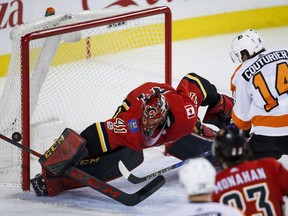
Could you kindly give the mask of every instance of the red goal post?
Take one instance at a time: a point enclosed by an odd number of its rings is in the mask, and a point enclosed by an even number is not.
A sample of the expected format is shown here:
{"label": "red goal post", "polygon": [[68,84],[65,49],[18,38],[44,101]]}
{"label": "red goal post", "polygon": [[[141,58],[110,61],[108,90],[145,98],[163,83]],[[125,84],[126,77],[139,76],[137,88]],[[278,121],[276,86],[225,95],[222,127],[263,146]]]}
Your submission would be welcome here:
{"label": "red goal post", "polygon": [[[148,81],[171,83],[171,46],[172,42],[171,25],[171,12],[169,7],[162,7],[146,8],[136,7],[107,9],[96,11],[87,11],[51,16],[15,28],[11,33],[13,44],[10,64],[5,86],[1,100],[0,110],[1,114],[0,132],[10,138],[14,132],[20,132],[22,136],[21,143],[26,146],[44,152],[61,133],[65,127],[70,127],[79,132],[92,123],[98,121],[102,121],[112,116],[128,92],[138,85]],[[5,176],[0,185],[18,186],[20,184],[24,191],[30,189],[30,177],[42,169],[31,167],[31,157],[27,152],[18,153],[20,150],[5,143],[0,143],[0,162],[4,161],[0,168],[0,176]],[[20,182],[14,182],[20,172]],[[14,172],[10,178],[10,171]]]}

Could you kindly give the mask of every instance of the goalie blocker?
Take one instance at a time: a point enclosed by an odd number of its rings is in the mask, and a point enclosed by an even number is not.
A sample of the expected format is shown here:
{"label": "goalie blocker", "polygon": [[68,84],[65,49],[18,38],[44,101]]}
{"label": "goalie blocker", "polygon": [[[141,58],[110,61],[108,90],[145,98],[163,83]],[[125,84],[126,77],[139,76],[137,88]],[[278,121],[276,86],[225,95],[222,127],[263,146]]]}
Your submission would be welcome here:
{"label": "goalie blocker", "polygon": [[35,178],[31,179],[31,184],[35,192],[39,196],[55,196],[63,191],[82,187],[86,186],[62,174],[71,166],[74,166],[79,169],[92,176],[98,178],[103,181],[108,181],[122,176],[118,168],[118,164],[119,160],[124,160],[129,167],[129,169],[133,169],[143,162],[143,151],[135,151],[125,147],[119,148],[101,156],[95,158],[87,156],[88,152],[85,146],[85,139],[69,128],[66,128],[60,136],[48,150],[43,155],[39,160],[42,167],[42,173],[35,176]]}
{"label": "goalie blocker", "polygon": [[85,147],[86,141],[74,131],[68,128],[66,128],[61,135],[47,151],[43,155],[39,160],[39,161],[43,168],[50,172],[51,174],[56,176],[58,175],[62,175],[69,166],[78,164],[79,161],[88,155],[88,151]]}

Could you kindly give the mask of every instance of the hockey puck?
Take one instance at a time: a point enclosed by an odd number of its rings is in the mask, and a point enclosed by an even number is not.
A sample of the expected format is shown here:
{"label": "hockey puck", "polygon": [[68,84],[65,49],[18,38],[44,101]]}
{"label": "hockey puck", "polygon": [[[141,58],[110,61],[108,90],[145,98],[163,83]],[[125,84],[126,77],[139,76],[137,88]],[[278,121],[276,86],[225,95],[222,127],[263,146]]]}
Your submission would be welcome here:
{"label": "hockey puck", "polygon": [[21,141],[22,137],[22,135],[18,132],[14,132],[12,135],[12,140],[17,142]]}

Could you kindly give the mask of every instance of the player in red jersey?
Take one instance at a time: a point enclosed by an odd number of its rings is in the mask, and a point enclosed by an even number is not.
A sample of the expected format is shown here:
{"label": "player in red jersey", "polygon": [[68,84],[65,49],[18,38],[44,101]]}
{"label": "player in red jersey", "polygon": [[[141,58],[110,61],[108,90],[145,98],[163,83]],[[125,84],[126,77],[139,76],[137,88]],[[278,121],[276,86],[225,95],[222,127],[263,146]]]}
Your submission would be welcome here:
{"label": "player in red jersey", "polygon": [[218,202],[239,208],[246,215],[268,215],[279,216],[284,215],[282,208],[284,203],[283,196],[288,196],[288,171],[284,168],[282,164],[275,159],[269,157],[256,160],[247,160],[251,155],[251,151],[243,131],[237,128],[232,126],[220,130],[216,136],[212,148],[215,156],[223,166],[224,170],[219,172],[216,177],[215,189],[213,195],[213,200]]}
{"label": "player in red jersey", "polygon": [[[221,107],[221,111],[216,109],[212,112],[215,118],[223,110],[227,111],[233,106],[233,102],[227,96],[218,94],[215,86],[200,76],[191,73],[186,75],[181,81],[176,89],[167,84],[153,83],[146,83],[131,91],[116,112],[112,118],[104,122],[94,123],[80,134],[87,140],[87,149],[94,154],[99,154],[116,148],[119,146],[126,146],[135,150],[140,150],[154,146],[157,146],[169,143],[189,134],[194,132],[194,127],[197,121],[198,111],[199,106],[206,106],[210,104],[214,107]],[[222,101],[218,104],[220,98],[224,98],[225,103]],[[102,143],[101,147],[94,143]]]}
{"label": "player in red jersey", "polygon": [[[172,144],[179,139],[194,132],[194,128],[198,120],[198,107],[210,105],[206,116],[206,120],[212,119],[221,122],[230,122],[230,115],[223,120],[223,113],[229,113],[233,105],[233,100],[227,96],[218,94],[215,86],[205,79],[195,73],[191,73],[184,76],[176,89],[167,84],[149,82],[142,85],[130,92],[112,118],[102,122],[96,122],[87,127],[80,135],[86,142],[85,147],[88,151],[88,155],[83,153],[69,155],[73,161],[86,157],[87,161],[79,164],[78,168],[86,171],[91,175],[95,175],[99,178],[106,180],[117,177],[116,174],[107,175],[107,173],[119,173],[117,165],[119,160],[129,160],[126,164],[132,164],[130,169],[132,169],[144,160],[137,158],[138,162],[132,161],[132,155],[136,152],[142,152],[143,149],[166,144]],[[41,161],[44,168],[43,174],[31,180],[33,187],[38,195],[55,195],[64,190],[71,188],[73,183],[69,182],[66,179],[64,184],[61,178],[61,183],[55,185],[53,176],[47,175],[47,168],[52,168],[51,172],[54,173],[53,167],[66,167],[65,163],[56,157],[49,157],[52,151],[54,155],[58,154],[54,147],[46,154],[48,156]],[[66,135],[53,146],[57,147],[63,144],[62,149],[70,149],[64,145],[71,145],[76,149],[82,149],[82,144],[64,142]],[[101,157],[103,168],[96,169],[94,163],[90,164],[89,157]],[[167,148],[167,153],[175,156],[173,148]],[[187,149],[183,148],[179,153],[184,152],[185,155],[191,155]],[[105,162],[102,156],[107,156],[114,154]],[[41,184],[44,177],[45,187],[43,190]],[[59,189],[55,190],[55,187],[59,187]],[[72,162],[66,157],[67,161]],[[74,187],[78,187],[77,183]]]}
{"label": "player in red jersey", "polygon": [[179,173],[179,181],[186,191],[187,197],[188,198],[187,202],[182,205],[175,208],[169,210],[169,213],[165,216],[197,216],[195,215],[202,216],[244,216],[241,212],[232,207],[222,204],[216,202],[212,202],[212,193],[213,193],[216,174],[216,170],[208,160],[204,158],[199,157],[186,160],[183,166],[180,167]]}

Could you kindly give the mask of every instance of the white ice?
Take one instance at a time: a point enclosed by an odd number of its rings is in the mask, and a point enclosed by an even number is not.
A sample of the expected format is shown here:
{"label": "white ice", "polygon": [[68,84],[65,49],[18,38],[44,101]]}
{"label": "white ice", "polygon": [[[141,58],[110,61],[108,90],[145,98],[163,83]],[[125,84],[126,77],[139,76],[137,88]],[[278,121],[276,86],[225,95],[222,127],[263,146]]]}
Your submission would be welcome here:
{"label": "white ice", "polygon": [[[0,187],[0,215],[18,216],[19,215],[24,216],[69,215],[95,215],[99,216],[120,215],[138,215],[142,216],[147,215],[164,215],[171,210],[186,202],[186,193],[180,186],[178,182],[177,169],[164,174],[166,181],[165,185],[156,192],[153,195],[134,207],[127,207],[89,188],[84,188],[65,192],[55,197],[38,197],[32,192],[23,192],[19,189]],[[206,37],[178,42],[173,42],[173,86],[176,87],[179,81],[186,73],[193,72],[200,74],[216,85],[220,93],[229,94],[229,85],[230,77],[237,65],[232,63],[229,56],[229,52],[230,44],[236,33],[210,37]],[[143,176],[178,162],[178,160],[172,157],[165,157],[162,153],[162,148],[156,148],[145,151],[145,162],[132,171],[135,175]],[[280,27],[276,28],[258,30],[262,35],[267,48],[279,48],[288,47],[288,27]],[[142,183],[138,185],[133,185],[122,177],[109,183],[128,193],[132,193],[138,190],[146,183]],[[288,161],[286,157],[282,157],[281,161],[288,169]],[[2,92],[4,79],[0,79],[0,93]],[[203,115],[204,109],[199,113]]]}

